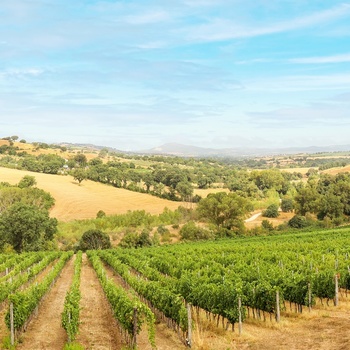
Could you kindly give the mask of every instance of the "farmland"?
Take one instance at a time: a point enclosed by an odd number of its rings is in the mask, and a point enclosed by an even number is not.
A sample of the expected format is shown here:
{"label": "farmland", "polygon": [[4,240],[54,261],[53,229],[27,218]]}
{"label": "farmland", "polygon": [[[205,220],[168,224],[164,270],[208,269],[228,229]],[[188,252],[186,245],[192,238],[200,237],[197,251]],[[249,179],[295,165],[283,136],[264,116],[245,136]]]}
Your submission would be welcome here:
{"label": "farmland", "polygon": [[29,172],[5,168],[0,167],[0,180],[15,184],[25,175],[31,175],[36,178],[38,187],[50,192],[56,201],[55,205],[50,212],[51,216],[63,221],[77,220],[82,219],[95,218],[98,211],[103,210],[106,214],[125,213],[130,210],[146,210],[152,214],[160,214],[166,207],[172,210],[176,209],[181,203],[158,198],[145,194],[134,192],[119,188],[115,188],[91,181],[86,181],[80,186],[75,182],[71,176],[64,176]]}
{"label": "farmland", "polygon": [[[338,158],[326,154],[328,160],[321,160],[317,157],[298,157],[285,159],[285,164],[276,158],[250,161],[241,159],[236,165],[215,160],[200,160],[171,157],[125,156],[91,151],[40,148],[23,143],[17,151],[30,153],[11,155],[14,149],[6,148],[10,153],[1,158],[0,175],[3,211],[16,198],[40,204],[39,188],[51,194],[55,205],[47,204],[50,216],[58,219],[58,234],[45,247],[53,251],[13,254],[14,246],[18,252],[21,246],[2,242],[4,254],[0,254],[0,293],[2,304],[0,335],[4,348],[10,348],[10,304],[14,306],[14,327],[16,331],[17,349],[56,349],[71,348],[74,341],[85,349],[123,349],[135,347],[142,349],[185,349],[190,342],[196,350],[257,349],[328,349],[349,348],[350,342],[347,332],[348,314],[350,310],[349,244],[350,240],[348,196],[348,165],[327,168],[339,164]],[[112,243],[114,250],[80,252],[82,235],[90,230],[103,230]],[[74,170],[82,170],[92,178],[78,181]],[[316,161],[325,169],[301,167]],[[289,223],[293,217],[300,228],[292,230]],[[60,166],[52,172],[51,166],[57,159]],[[37,171],[20,170],[15,168],[36,167]],[[289,166],[283,171],[276,168],[277,164]],[[276,213],[269,216],[266,212],[271,206]],[[204,240],[198,244],[185,241]],[[38,196],[29,201],[29,194]],[[294,201],[294,206],[285,208]]]}
{"label": "farmland", "polygon": [[[186,308],[186,301],[192,305],[192,347],[199,350],[214,349],[330,349],[345,348],[350,345],[347,328],[350,306],[348,265],[350,258],[348,249],[350,241],[350,229],[343,229],[265,237],[242,238],[234,241],[230,240],[135,250],[115,250],[88,253],[89,259],[84,253],[79,281],[81,296],[78,302],[80,310],[78,332],[75,339],[83,348],[120,349],[126,344],[132,331],[123,318],[127,313],[113,312],[113,306],[123,298],[139,308],[141,329],[135,338],[140,349],[152,349],[152,338],[158,349],[184,349],[188,326]],[[20,291],[7,294],[14,305],[15,324],[19,331],[23,322],[16,319],[29,307],[24,304],[29,302],[36,316],[29,324],[25,333],[18,333],[18,349],[62,349],[69,337],[60,326],[66,295],[72,284],[75,264],[78,257],[69,253],[51,253],[47,257],[40,253],[30,253],[22,257],[21,267],[16,267],[16,255],[0,256],[2,274],[6,265],[13,284],[18,282],[30,266],[31,278],[19,285]],[[10,306],[6,303],[1,316],[1,336],[6,337],[5,314]],[[144,310],[155,315],[159,322],[153,325],[141,317]],[[239,335],[238,298],[241,298],[242,331]],[[276,294],[279,290],[280,321],[276,321]],[[10,277],[5,276],[1,278],[3,292],[11,286],[5,283]],[[335,275],[339,276],[339,295],[334,280]],[[149,327],[155,327],[153,335],[149,333]],[[41,302],[41,295],[47,295]],[[125,331],[117,331],[125,326]],[[166,306],[170,301],[172,308]],[[53,260],[55,268],[51,270]]]}

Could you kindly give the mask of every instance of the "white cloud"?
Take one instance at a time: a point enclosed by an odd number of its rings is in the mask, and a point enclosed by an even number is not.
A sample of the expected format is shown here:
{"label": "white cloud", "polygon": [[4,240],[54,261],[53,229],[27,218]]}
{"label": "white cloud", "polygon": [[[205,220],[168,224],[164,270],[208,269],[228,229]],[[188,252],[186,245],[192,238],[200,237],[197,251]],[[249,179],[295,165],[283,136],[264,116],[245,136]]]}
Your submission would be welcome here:
{"label": "white cloud", "polygon": [[326,63],[324,64],[331,63],[339,63],[350,62],[350,53],[346,53],[348,54],[343,54],[328,56],[310,57],[300,58],[290,59],[289,61],[290,63],[305,64],[321,64]]}
{"label": "white cloud", "polygon": [[252,24],[248,27],[242,24],[239,24],[238,19],[234,21],[230,19],[220,18],[215,18],[209,21],[209,23],[192,28],[186,28],[186,30],[190,30],[189,39],[204,41],[220,41],[232,39],[253,37],[302,29],[335,20],[339,18],[349,16],[350,14],[350,4],[342,4],[336,7],[304,16],[272,24],[266,24],[256,23]]}

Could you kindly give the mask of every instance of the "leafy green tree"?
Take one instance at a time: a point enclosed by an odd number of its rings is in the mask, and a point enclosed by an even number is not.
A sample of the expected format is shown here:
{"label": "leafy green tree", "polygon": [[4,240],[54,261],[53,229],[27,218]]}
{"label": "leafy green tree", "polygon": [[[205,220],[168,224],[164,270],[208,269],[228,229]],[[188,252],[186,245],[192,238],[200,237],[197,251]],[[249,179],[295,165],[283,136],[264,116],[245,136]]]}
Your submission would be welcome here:
{"label": "leafy green tree", "polygon": [[288,221],[288,225],[293,228],[299,228],[297,229],[303,228],[309,226],[309,224],[304,216],[298,215],[296,215]]}
{"label": "leafy green tree", "polygon": [[92,230],[85,231],[81,238],[79,242],[79,249],[83,251],[90,250],[95,250],[110,249],[111,247],[111,243],[110,238],[108,234],[101,231],[92,229]]}
{"label": "leafy green tree", "polygon": [[86,155],[83,154],[83,153],[80,153],[76,154],[73,158],[74,161],[76,166],[81,167],[85,167],[87,164],[87,159]]}
{"label": "leafy green tree", "polygon": [[285,191],[285,193],[287,189],[286,187],[288,183],[282,174],[280,170],[276,169],[267,169],[269,170],[257,171],[253,171],[250,177],[254,179],[257,186],[260,190],[272,189],[273,187],[277,192],[281,193]]}
{"label": "leafy green tree", "polygon": [[36,180],[34,176],[26,175],[19,181],[18,186],[20,188],[26,188],[35,186],[37,184]]}
{"label": "leafy green tree", "polygon": [[98,159],[97,157],[92,159],[88,162],[89,166],[98,166],[103,164],[103,162],[99,157]]}
{"label": "leafy green tree", "polygon": [[16,203],[20,202],[24,204],[35,206],[43,210],[48,210],[53,206],[55,201],[51,194],[40,189],[34,187],[30,187],[20,188],[16,186],[0,186],[0,213],[6,210],[11,206]]}
{"label": "leafy green tree", "polygon": [[284,212],[292,212],[294,209],[294,203],[293,199],[289,198],[283,198],[281,202],[281,210]]}
{"label": "leafy green tree", "polygon": [[209,194],[207,198],[202,199],[198,204],[197,210],[200,217],[208,220],[219,228],[223,228],[229,230],[236,229],[241,230],[243,220],[247,213],[253,209],[251,202],[246,198],[240,196],[235,193],[218,192],[214,194]]}
{"label": "leafy green tree", "polygon": [[73,176],[74,180],[78,181],[79,185],[80,185],[82,181],[87,179],[88,175],[86,170],[81,168],[77,168],[75,169],[74,169],[69,173]]}
{"label": "leafy green tree", "polygon": [[340,197],[337,196],[332,193],[326,193],[326,194],[320,197],[318,204],[318,209],[317,218],[321,220],[323,220],[326,216],[332,219],[341,217],[343,215],[344,207]]}
{"label": "leafy green tree", "polygon": [[34,206],[18,202],[11,206],[0,215],[0,234],[3,238],[3,242],[10,244],[17,252],[42,250],[46,248],[48,242],[52,240],[57,230],[57,220],[49,217],[49,214],[47,210],[42,210]]}
{"label": "leafy green tree", "polygon": [[278,205],[276,204],[272,204],[268,206],[266,210],[263,211],[262,216],[264,217],[273,218],[277,218],[279,215],[278,209],[279,209]]}
{"label": "leafy green tree", "polygon": [[176,190],[179,194],[182,200],[186,201],[187,200],[188,202],[193,193],[193,188],[192,184],[187,181],[180,181],[176,186]]}
{"label": "leafy green tree", "polygon": [[302,186],[297,189],[297,193],[294,199],[295,201],[295,209],[297,213],[303,216],[307,213],[317,213],[318,209],[318,203],[320,196],[315,186],[308,184],[306,186]]}

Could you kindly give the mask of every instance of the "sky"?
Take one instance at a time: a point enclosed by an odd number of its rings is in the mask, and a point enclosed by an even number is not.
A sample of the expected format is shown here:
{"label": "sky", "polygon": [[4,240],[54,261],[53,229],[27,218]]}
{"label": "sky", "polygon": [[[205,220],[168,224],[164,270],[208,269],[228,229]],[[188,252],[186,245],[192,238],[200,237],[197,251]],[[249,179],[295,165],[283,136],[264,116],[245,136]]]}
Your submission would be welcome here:
{"label": "sky", "polygon": [[273,148],[339,145],[350,144],[350,0],[119,0],[11,0],[0,3],[0,137],[16,135],[27,140],[51,143],[67,142],[88,143],[125,150],[143,150],[173,142],[202,147],[218,148]]}

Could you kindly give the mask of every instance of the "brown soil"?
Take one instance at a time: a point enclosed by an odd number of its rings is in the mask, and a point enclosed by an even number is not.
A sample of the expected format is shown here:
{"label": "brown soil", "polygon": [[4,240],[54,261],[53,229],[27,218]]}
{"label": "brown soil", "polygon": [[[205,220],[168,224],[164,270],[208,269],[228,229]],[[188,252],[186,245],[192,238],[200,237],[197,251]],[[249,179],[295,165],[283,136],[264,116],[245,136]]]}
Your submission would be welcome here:
{"label": "brown soil", "polygon": [[17,350],[41,350],[39,349],[61,350],[67,340],[66,332],[64,330],[61,326],[61,315],[63,311],[64,300],[67,292],[71,284],[74,266],[74,259],[70,259],[65,266],[55,284],[49,292],[39,308],[37,317],[32,320],[28,327],[26,332],[21,335],[20,339],[21,343],[18,345]]}
{"label": "brown soil", "polygon": [[81,323],[79,329],[79,333],[76,339],[77,342],[83,345],[86,350],[90,349],[99,350],[116,350],[122,348],[120,337],[117,330],[117,325],[108,302],[95,272],[89,263],[85,254],[84,253],[81,275],[81,282],[80,286],[81,292],[81,308],[80,317]]}

